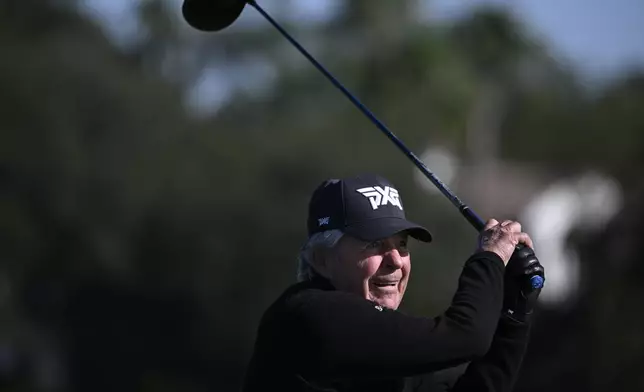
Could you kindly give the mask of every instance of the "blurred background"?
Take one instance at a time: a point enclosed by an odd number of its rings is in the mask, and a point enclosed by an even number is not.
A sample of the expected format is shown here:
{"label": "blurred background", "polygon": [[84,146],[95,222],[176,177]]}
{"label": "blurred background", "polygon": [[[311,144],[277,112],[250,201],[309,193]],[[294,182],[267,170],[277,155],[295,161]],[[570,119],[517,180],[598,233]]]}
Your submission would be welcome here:
{"label": "blurred background", "polygon": [[[0,7],[0,391],[238,391],[262,311],[295,279],[296,255],[305,238],[307,201],[312,189],[324,179],[366,172],[383,174],[398,186],[409,216],[430,228],[436,239],[430,246],[412,245],[413,272],[403,311],[434,316],[449,304],[462,263],[474,249],[477,235],[447,199],[355,108],[250,6],[232,27],[213,35],[193,30],[182,20],[179,0],[3,0]],[[639,247],[644,231],[644,4],[638,0],[517,0],[495,1],[421,0],[264,0],[259,2],[397,134],[465,202],[484,218],[519,219],[533,238],[548,278],[516,391],[644,391],[644,316],[642,312],[644,265]]]}

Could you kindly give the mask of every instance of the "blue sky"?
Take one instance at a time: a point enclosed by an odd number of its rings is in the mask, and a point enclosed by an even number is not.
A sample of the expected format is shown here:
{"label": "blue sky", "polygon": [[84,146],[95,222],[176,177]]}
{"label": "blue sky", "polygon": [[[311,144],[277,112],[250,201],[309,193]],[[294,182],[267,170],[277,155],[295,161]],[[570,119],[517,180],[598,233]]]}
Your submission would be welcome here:
{"label": "blue sky", "polygon": [[549,43],[557,53],[569,59],[585,73],[597,77],[615,72],[632,64],[644,65],[644,1],[639,0],[474,0],[431,0],[425,2],[430,9],[443,19],[458,15],[477,5],[484,4],[498,4],[510,7],[540,38]]}

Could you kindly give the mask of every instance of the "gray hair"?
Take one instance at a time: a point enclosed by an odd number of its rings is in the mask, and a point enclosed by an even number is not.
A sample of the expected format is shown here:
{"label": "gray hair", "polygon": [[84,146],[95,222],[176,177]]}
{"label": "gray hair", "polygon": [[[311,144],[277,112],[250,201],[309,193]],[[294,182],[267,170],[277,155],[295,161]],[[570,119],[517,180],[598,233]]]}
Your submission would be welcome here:
{"label": "gray hair", "polygon": [[297,281],[301,282],[310,280],[319,274],[313,268],[313,254],[316,250],[323,249],[330,249],[334,248],[343,236],[342,231],[335,229],[313,234],[302,247],[298,256],[297,273]]}

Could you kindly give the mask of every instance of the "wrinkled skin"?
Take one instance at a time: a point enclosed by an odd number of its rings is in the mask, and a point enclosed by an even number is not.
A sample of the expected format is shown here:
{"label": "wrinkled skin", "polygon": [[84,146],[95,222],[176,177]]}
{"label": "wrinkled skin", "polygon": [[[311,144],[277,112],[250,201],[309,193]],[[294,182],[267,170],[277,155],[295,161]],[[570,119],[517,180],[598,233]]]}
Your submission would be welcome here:
{"label": "wrinkled skin", "polygon": [[411,270],[410,254],[407,248],[408,235],[403,232],[381,240],[366,242],[347,236],[342,237],[333,252],[327,252],[316,259],[316,270],[328,279],[339,290],[354,293],[381,306],[397,310],[405,293]]}

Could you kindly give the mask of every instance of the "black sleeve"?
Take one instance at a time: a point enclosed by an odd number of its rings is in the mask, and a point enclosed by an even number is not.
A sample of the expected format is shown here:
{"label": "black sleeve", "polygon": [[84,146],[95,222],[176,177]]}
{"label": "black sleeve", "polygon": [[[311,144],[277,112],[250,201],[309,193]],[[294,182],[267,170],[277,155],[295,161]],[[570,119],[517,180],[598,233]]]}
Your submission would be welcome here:
{"label": "black sleeve", "polygon": [[527,346],[529,331],[529,325],[502,316],[500,321],[489,352],[483,357],[472,362],[468,367],[466,371],[457,381],[451,392],[479,391],[484,392],[502,392],[511,391],[516,380]]}
{"label": "black sleeve", "polygon": [[337,291],[308,291],[290,299],[280,318],[287,328],[283,336],[287,339],[286,346],[292,349],[293,364],[300,374],[316,377],[370,376],[387,377],[400,377],[423,373],[459,364],[484,355],[489,350],[502,308],[504,265],[499,256],[491,252],[479,252],[468,259],[459,278],[458,287],[449,307],[442,315],[434,318],[415,317],[377,307],[372,303],[354,295]]}

